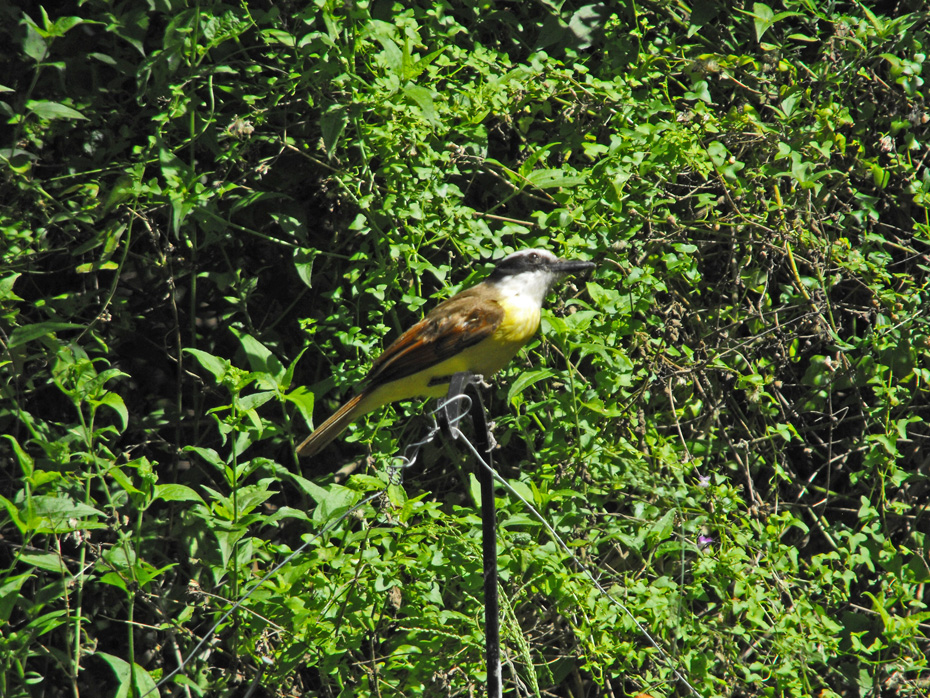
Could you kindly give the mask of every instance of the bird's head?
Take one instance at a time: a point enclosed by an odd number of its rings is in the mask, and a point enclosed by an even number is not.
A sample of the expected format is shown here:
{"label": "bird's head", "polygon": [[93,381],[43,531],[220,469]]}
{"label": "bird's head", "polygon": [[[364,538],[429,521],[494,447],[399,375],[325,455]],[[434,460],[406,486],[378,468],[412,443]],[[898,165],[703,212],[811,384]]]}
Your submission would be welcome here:
{"label": "bird's head", "polygon": [[532,295],[540,304],[553,283],[568,274],[592,268],[596,265],[589,261],[561,259],[545,249],[531,248],[512,253],[498,262],[489,277],[488,282],[508,289],[515,293]]}

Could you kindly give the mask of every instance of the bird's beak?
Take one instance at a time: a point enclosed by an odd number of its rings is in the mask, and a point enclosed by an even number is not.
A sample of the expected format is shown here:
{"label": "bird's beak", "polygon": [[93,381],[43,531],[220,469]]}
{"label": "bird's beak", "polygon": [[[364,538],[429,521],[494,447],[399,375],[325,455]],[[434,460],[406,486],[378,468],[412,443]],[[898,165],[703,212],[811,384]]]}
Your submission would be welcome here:
{"label": "bird's beak", "polygon": [[582,271],[593,268],[597,265],[589,261],[559,259],[551,264],[550,269],[557,274],[564,275]]}

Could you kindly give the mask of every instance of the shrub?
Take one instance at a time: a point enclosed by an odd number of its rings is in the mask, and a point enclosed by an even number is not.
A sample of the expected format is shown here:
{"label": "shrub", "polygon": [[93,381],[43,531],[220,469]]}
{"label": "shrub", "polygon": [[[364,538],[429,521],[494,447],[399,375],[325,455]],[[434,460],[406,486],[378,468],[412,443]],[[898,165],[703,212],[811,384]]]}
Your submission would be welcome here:
{"label": "shrub", "polygon": [[[2,356],[2,684],[2,695],[213,694],[262,685],[266,695],[463,695],[481,691],[484,678],[479,537],[472,477],[446,450],[427,447],[400,487],[387,487],[391,459],[428,428],[421,404],[398,404],[357,423],[320,463],[298,463],[293,445],[363,377],[373,355],[432,304],[478,279],[506,251],[534,245],[599,262],[593,277],[569,280],[548,304],[541,336],[492,383],[499,470],[575,551],[570,559],[518,499],[499,491],[505,687],[511,695],[685,695],[676,670],[702,695],[924,695],[928,684],[927,385],[930,380],[926,73],[927,19],[917,2],[900,2],[887,15],[847,3],[634,3],[279,3],[268,6],[163,0],[144,6],[88,0],[56,7],[3,7],[1,111],[9,126],[0,145]],[[354,461],[354,476],[338,483],[326,471]]]}

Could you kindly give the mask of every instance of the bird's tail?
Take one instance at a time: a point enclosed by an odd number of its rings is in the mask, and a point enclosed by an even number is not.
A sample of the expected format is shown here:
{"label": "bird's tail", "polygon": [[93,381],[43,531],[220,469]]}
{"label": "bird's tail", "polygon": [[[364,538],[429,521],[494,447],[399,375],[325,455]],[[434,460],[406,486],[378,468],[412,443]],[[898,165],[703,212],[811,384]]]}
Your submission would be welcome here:
{"label": "bird's tail", "polygon": [[362,402],[366,395],[363,391],[341,406],[337,411],[318,427],[300,444],[296,450],[298,456],[305,458],[314,456],[337,437],[356,419],[369,411]]}

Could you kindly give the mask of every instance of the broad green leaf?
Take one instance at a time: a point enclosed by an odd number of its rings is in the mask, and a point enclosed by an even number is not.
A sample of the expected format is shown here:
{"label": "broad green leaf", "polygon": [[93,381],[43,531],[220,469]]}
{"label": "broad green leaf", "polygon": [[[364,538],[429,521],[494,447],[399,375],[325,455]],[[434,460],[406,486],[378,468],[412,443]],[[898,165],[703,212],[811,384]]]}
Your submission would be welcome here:
{"label": "broad green leaf", "polygon": [[[88,517],[105,518],[103,512],[93,507],[77,501],[66,495],[39,495],[32,498],[33,511],[36,515],[51,517],[62,517],[75,520],[80,517]],[[85,522],[76,522],[74,528],[84,526]]]}
{"label": "broad green leaf", "polygon": [[99,582],[113,586],[126,591],[128,587],[127,585],[127,581],[123,575],[115,571],[111,571],[104,574],[99,577]]}
{"label": "broad green leaf", "polygon": [[413,101],[419,108],[425,119],[431,123],[437,123],[438,116],[432,96],[431,92],[427,89],[416,85],[408,85],[404,90],[405,95]]}
{"label": "broad green leaf", "polygon": [[71,577],[67,566],[59,555],[52,553],[44,553],[36,551],[24,551],[18,557],[18,561],[23,564],[29,565],[43,570],[67,577]]}
{"label": "broad green leaf", "polygon": [[22,471],[24,477],[30,478],[34,471],[34,460],[22,447],[13,435],[7,434],[3,437],[10,441],[14,453]]}
{"label": "broad green leaf", "polygon": [[202,457],[207,462],[217,468],[220,472],[224,472],[226,468],[226,463],[214,449],[202,447],[190,446],[186,446],[184,450],[196,453]]}
{"label": "broad green leaf", "polygon": [[297,273],[302,282],[309,288],[312,288],[312,279],[313,265],[314,261],[319,254],[319,251],[309,248],[300,248],[294,250],[294,262]]}
{"label": "broad green leaf", "polygon": [[83,330],[85,326],[73,323],[49,321],[23,326],[15,329],[10,336],[9,345],[11,348],[23,345],[36,339],[64,330]]}
{"label": "broad green leaf", "polygon": [[250,335],[240,331],[235,328],[229,328],[238,339],[247,358],[252,371],[268,373],[276,379],[280,379],[285,372],[285,368],[274,354],[263,344],[258,340]]}
{"label": "broad green leaf", "polygon": [[340,104],[334,104],[327,109],[320,118],[320,124],[324,147],[327,155],[331,160],[336,150],[344,132],[348,121],[348,112],[345,106]]}
{"label": "broad green leaf", "polygon": [[292,361],[288,366],[283,376],[280,380],[279,386],[282,391],[285,391],[289,389],[293,379],[295,369],[301,358],[310,347],[304,347]]}
{"label": "broad green leaf", "polygon": [[212,374],[218,383],[221,382],[227,373],[231,365],[229,361],[212,355],[205,351],[191,348],[185,348],[184,351],[194,357],[200,365]]}
{"label": "broad green leaf", "polygon": [[154,495],[153,499],[160,499],[166,501],[193,501],[203,504],[205,500],[195,491],[186,485],[174,483],[168,484],[156,485],[154,489]]}
{"label": "broad green leaf", "polygon": [[669,509],[656,521],[649,528],[650,539],[655,542],[659,542],[668,538],[673,533],[676,511],[673,509]]}
{"label": "broad green leaf", "polygon": [[525,177],[529,177],[539,159],[552,149],[559,146],[559,143],[551,143],[533,151],[520,166],[518,171],[521,176]]}
{"label": "broad green leaf", "polygon": [[116,393],[110,392],[106,392],[97,402],[101,405],[108,406],[118,414],[122,427],[122,431],[125,431],[128,425],[128,410],[122,397]]}
{"label": "broad green leaf", "polygon": [[607,288],[593,281],[589,280],[585,284],[588,292],[595,305],[603,309],[607,310],[615,308],[617,303],[621,300],[621,293],[618,289],[612,288]]}
{"label": "broad green leaf", "polygon": [[403,507],[407,500],[407,494],[403,487],[399,485],[388,485],[387,492],[388,499],[393,507]]}
{"label": "broad green leaf", "polygon": [[[27,573],[14,575],[0,581],[0,624],[7,624],[13,609],[20,600],[20,591],[23,585],[28,581],[34,578],[34,574],[30,572]],[[54,572],[60,573],[59,569]]]}
{"label": "broad green leaf", "polygon": [[516,492],[518,494],[531,504],[538,507],[543,506],[540,493],[536,491],[529,485],[525,482],[515,479],[510,479],[509,484]]}
{"label": "broad green leaf", "polygon": [[25,26],[25,37],[22,45],[24,53],[38,63],[42,62],[48,54],[48,42],[46,38],[34,23],[30,20],[27,17],[23,23]]}
{"label": "broad green leaf", "polygon": [[49,36],[59,37],[62,36],[75,26],[87,23],[84,18],[75,16],[66,16],[57,18],[54,22],[50,24],[46,22],[45,28]]}
{"label": "broad green leaf", "polygon": [[599,32],[604,31],[605,20],[609,18],[609,11],[606,4],[599,2],[582,6],[573,14],[568,26],[571,31],[575,36],[577,41],[576,49],[586,49],[592,45]]}
{"label": "broad green leaf", "polygon": [[[382,46],[383,50],[380,55],[382,56],[388,68],[397,80],[403,80],[404,64],[404,56],[403,52],[396,42],[388,35],[384,33],[380,33],[375,37]],[[386,23],[381,23],[387,26],[387,31],[393,33],[394,29]]]}
{"label": "broad green leaf", "polygon": [[584,176],[569,174],[557,169],[538,169],[527,175],[526,180],[533,186],[542,189],[565,187],[573,187],[585,183],[586,179]]}
{"label": "broad green leaf", "polygon": [[763,3],[755,2],[753,5],[753,10],[754,24],[757,41],[761,41],[763,36],[773,23],[775,14],[769,6]]}
{"label": "broad green leaf", "polygon": [[85,116],[78,111],[70,107],[55,102],[43,100],[30,100],[26,102],[26,108],[41,118],[50,120],[59,119],[82,120],[88,120]]}
{"label": "broad green leaf", "polygon": [[266,29],[262,31],[263,37],[267,39],[271,43],[277,43],[289,47],[293,47],[296,42],[296,37],[289,32],[279,29]]}
{"label": "broad green leaf", "polygon": [[132,481],[129,475],[122,470],[122,468],[114,466],[108,469],[107,474],[110,477],[118,484],[121,489],[130,494],[142,494],[142,491],[137,488]]}
{"label": "broad green leaf", "polygon": [[615,405],[608,404],[600,399],[585,401],[581,401],[580,404],[592,411],[600,415],[610,418],[617,418],[629,413],[629,409]]}
{"label": "broad green leaf", "polygon": [[18,505],[6,498],[0,495],[0,505],[2,505],[10,519],[23,535],[28,530],[29,524],[26,520],[28,517],[28,512],[21,512]]}
{"label": "broad green leaf", "polygon": [[285,395],[285,399],[295,404],[308,424],[312,422],[312,418],[315,394],[305,386],[298,386]]}
{"label": "broad green leaf", "polygon": [[[146,695],[157,695],[156,683],[145,669],[138,664],[132,665],[123,659],[105,652],[97,651],[94,656],[99,657],[110,667],[117,679],[117,688],[113,698],[127,698],[131,695],[139,696]],[[133,676],[136,678],[133,686]]]}
{"label": "broad green leaf", "polygon": [[711,23],[721,11],[722,7],[713,2],[709,2],[700,1],[691,4],[692,9],[689,19],[689,24],[687,32],[687,38],[691,38],[695,34],[699,32],[703,27]]}
{"label": "broad green leaf", "polygon": [[358,501],[359,497],[358,493],[348,488],[334,484],[325,489],[314,484],[307,492],[318,504],[313,514],[313,520],[317,523],[324,523],[343,514]]}
{"label": "broad green leaf", "polygon": [[[243,396],[238,398],[238,405],[240,409],[245,411],[257,409],[275,397],[276,391],[263,391]],[[261,426],[260,423],[255,426]]]}
{"label": "broad green leaf", "polygon": [[546,380],[557,376],[558,374],[551,369],[543,368],[542,369],[522,371],[511,384],[508,391],[508,400],[513,401],[514,397],[541,380]]}
{"label": "broad green leaf", "polygon": [[20,273],[13,273],[0,279],[0,301],[20,301],[24,300],[13,292],[13,287],[16,281],[21,275]]}
{"label": "broad green leaf", "polygon": [[410,61],[406,66],[405,75],[405,79],[410,80],[414,80],[427,69],[430,64],[439,56],[447,50],[445,46],[433,51],[416,61]]}

